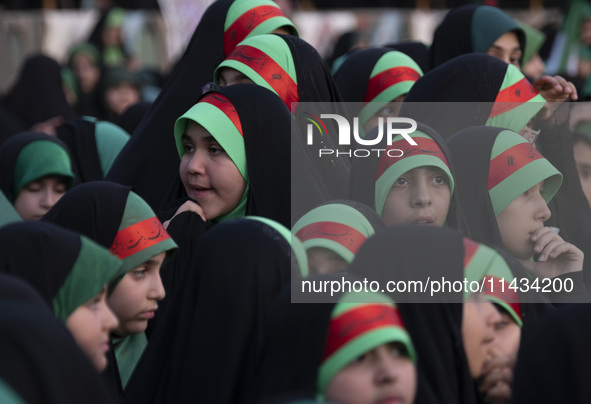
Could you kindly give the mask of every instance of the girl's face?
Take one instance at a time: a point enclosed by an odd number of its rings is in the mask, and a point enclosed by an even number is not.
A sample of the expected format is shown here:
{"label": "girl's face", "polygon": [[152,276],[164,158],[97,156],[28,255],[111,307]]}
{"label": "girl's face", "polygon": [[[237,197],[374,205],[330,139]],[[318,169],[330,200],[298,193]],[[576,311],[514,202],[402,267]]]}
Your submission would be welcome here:
{"label": "girl's face", "polygon": [[165,292],[160,275],[160,269],[165,257],[165,252],[162,252],[127,273],[116,286],[113,292],[108,298],[108,303],[119,320],[119,326],[113,331],[117,336],[122,337],[143,332],[147,328],[148,320],[153,318],[158,306],[157,302],[165,297]]}
{"label": "girl's face", "polygon": [[543,182],[540,182],[513,200],[497,217],[497,222],[504,246],[512,255],[520,259],[528,259],[532,257],[534,253],[534,244],[531,239],[532,233],[536,230],[544,226],[544,222],[550,218],[551,213],[544,199],[541,194],[543,190]]}
{"label": "girl's face", "polygon": [[97,84],[100,77],[100,71],[99,67],[95,65],[93,59],[88,55],[81,53],[74,58],[72,62],[73,71],[79,82],[82,92],[87,93],[93,91]]}
{"label": "girl's face", "polygon": [[307,254],[310,273],[317,274],[327,274],[346,271],[348,265],[346,261],[334,252],[326,248],[320,247],[313,247],[306,250]]}
{"label": "girl's face", "polygon": [[80,306],[67,318],[66,325],[80,348],[89,358],[99,373],[107,367],[107,359],[105,355],[110,348],[109,341],[109,333],[116,327],[119,322],[107,304],[106,299],[107,290],[106,285],[102,292],[86,303]]}
{"label": "girl's face", "polygon": [[220,87],[224,87],[236,84],[254,84],[254,82],[246,76],[246,75],[235,69],[227,67],[225,67],[220,70],[219,79],[218,77]]}
{"label": "girl's face", "polygon": [[470,373],[473,379],[478,379],[481,375],[483,366],[486,361],[492,358],[491,349],[494,345],[495,341],[495,324],[501,321],[501,317],[499,312],[489,300],[483,295],[479,293],[472,293],[463,306],[462,333],[464,348],[468,361]]}
{"label": "girl's face", "polygon": [[494,307],[499,311],[501,318],[494,326],[495,338],[495,345],[502,354],[505,355],[516,356],[519,348],[521,335],[521,328],[514,320],[509,313],[502,309]]}
{"label": "girl's face", "polygon": [[439,226],[443,226],[447,215],[451,199],[451,194],[447,176],[440,168],[428,166],[415,168],[403,174],[394,184],[390,190],[385,202],[382,214],[383,219],[386,225],[403,224],[421,224]]}
{"label": "girl's face", "polygon": [[378,126],[379,122],[379,118],[382,117],[384,124],[388,117],[398,117],[405,95],[401,95],[393,100],[392,102],[388,103],[375,114],[370,117],[365,123],[363,128],[365,133],[367,133],[372,129]]}
{"label": "girl's face", "polygon": [[14,203],[14,207],[23,220],[40,220],[47,212],[67,191],[67,183],[64,177],[58,176],[46,176],[27,184],[19,193]]}
{"label": "girl's face", "polygon": [[520,69],[520,62],[522,55],[522,50],[521,50],[517,35],[513,32],[507,32],[500,36],[487,51],[487,54],[502,60],[508,64],[512,64]]}
{"label": "girl's face", "polygon": [[121,115],[128,107],[139,102],[141,98],[139,90],[131,85],[122,82],[119,86],[107,89],[105,93],[105,102],[109,111],[110,111],[117,116]]}
{"label": "girl's face", "polygon": [[189,121],[186,131],[183,137],[184,153],[181,158],[180,169],[180,176],[188,196],[201,206],[208,221],[231,212],[239,203],[246,189],[246,182],[232,160],[212,135],[199,124]]}
{"label": "girl's face", "polygon": [[381,345],[367,352],[349,364],[337,373],[328,384],[326,390],[326,401],[344,404],[359,404],[390,403],[411,404],[414,400],[416,389],[416,370],[414,364],[408,356],[405,348],[399,342]]}

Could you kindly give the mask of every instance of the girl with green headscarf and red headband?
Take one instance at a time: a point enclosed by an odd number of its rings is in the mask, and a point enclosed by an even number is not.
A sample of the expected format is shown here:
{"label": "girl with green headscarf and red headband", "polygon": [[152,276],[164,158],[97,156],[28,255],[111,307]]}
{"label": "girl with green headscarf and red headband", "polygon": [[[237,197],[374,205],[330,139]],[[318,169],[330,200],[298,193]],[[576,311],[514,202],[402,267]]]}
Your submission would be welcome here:
{"label": "girl with green headscarf and red headband", "polygon": [[506,250],[521,261],[534,277],[543,279],[559,277],[571,281],[575,289],[570,293],[552,293],[553,299],[576,299],[578,294],[584,292],[584,287],[580,290],[582,278],[583,254],[577,247],[565,241],[550,227],[544,225],[552,215],[547,204],[557,192],[562,182],[562,174],[553,166],[527,141],[515,133],[501,128],[487,127],[474,127],[459,132],[448,141],[456,167],[456,180],[462,190],[464,215],[473,237],[486,243]]}
{"label": "girl with green headscarf and red headband", "polygon": [[[245,398],[251,402],[278,402],[282,399],[301,399],[348,404],[363,404],[397,399],[402,403],[413,403],[417,387],[415,365],[417,358],[413,344],[407,332],[397,307],[387,296],[379,293],[350,293],[336,294],[331,303],[291,303],[291,296],[285,293],[280,297],[272,314],[265,349],[261,354],[252,380],[250,392]],[[312,278],[319,282],[337,279],[334,274]],[[346,276],[348,280],[354,281],[356,278]]]}
{"label": "girl with green headscarf and red headband", "polygon": [[385,48],[362,49],[350,55],[339,68],[334,75],[341,94],[345,102],[356,103],[361,103],[359,112],[355,107],[354,115],[359,117],[359,123],[365,133],[379,124],[379,118],[397,117],[401,104],[405,96],[417,80],[424,75],[417,63],[404,53]]}

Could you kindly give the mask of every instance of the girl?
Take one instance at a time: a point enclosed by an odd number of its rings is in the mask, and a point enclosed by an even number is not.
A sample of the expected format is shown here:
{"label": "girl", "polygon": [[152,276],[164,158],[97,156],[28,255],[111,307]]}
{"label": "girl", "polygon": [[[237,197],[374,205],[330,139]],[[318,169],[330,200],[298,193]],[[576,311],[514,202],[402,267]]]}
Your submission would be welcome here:
{"label": "girl", "polygon": [[367,206],[357,202],[345,200],[337,200],[324,203],[313,209],[300,218],[293,227],[292,234],[301,241],[307,253],[310,274],[323,274],[344,271],[351,262],[360,246],[379,229],[385,225],[377,213]]}
{"label": "girl", "polygon": [[[238,42],[250,36],[278,31],[298,35],[297,29],[274,2],[269,0],[218,0],[209,6],[200,21],[183,56],[169,77],[175,78],[167,82],[148,114],[138,127],[133,138],[124,150],[106,179],[115,182],[134,186],[139,195],[146,200],[156,212],[172,200],[165,200],[167,191],[178,167],[179,161],[176,151],[169,137],[161,135],[173,131],[175,120],[194,105],[204,85],[211,81],[214,69],[234,47]],[[157,165],[152,163],[158,161]]]}
{"label": "girl", "polygon": [[[0,401],[9,404],[42,404],[72,404],[82,402],[96,404],[118,403],[116,395],[102,383],[102,379],[86,356],[79,348],[69,332],[53,315],[48,305],[31,286],[15,277],[0,274],[0,355],[3,359],[0,363]],[[8,388],[14,401],[5,395]]]}
{"label": "girl", "polygon": [[109,250],[123,261],[120,277],[109,284],[108,303],[119,320],[119,324],[111,333],[111,340],[114,351],[109,371],[119,389],[124,388],[147,343],[145,333],[149,319],[153,318],[158,307],[158,302],[164,298],[165,291],[160,278],[160,270],[164,260],[172,255],[177,247],[147,204],[128,187],[108,182],[91,182],[78,186],[50,210],[43,220],[54,223],[87,236]]}
{"label": "girl", "polygon": [[12,137],[0,146],[0,187],[19,215],[25,220],[38,220],[74,185],[74,175],[70,156],[67,147],[59,140],[51,136],[35,132],[25,132]]}
{"label": "girl", "polygon": [[[501,128],[487,127],[473,127],[460,132],[451,138],[449,144],[457,169],[457,182],[464,192],[462,196],[466,222],[474,237],[490,245],[505,249],[522,262],[532,275],[542,278],[563,277],[574,277],[575,282],[582,274],[583,255],[579,249],[564,240],[543,224],[552,216],[547,204],[558,190],[562,181],[562,175],[527,141],[515,133]],[[570,293],[570,298],[576,298],[577,292]],[[531,260],[535,253],[537,259]]]}
{"label": "girl", "polygon": [[[418,145],[413,147],[399,135],[394,138],[392,146],[384,146],[385,150],[379,158],[370,158],[356,159],[351,179],[351,190],[352,198],[375,207],[376,212],[383,218],[386,225],[409,223],[443,226],[447,222],[448,212],[453,209],[454,227],[465,228],[462,223],[459,201],[454,183],[453,169],[445,143],[433,129],[419,123],[418,129],[410,135]],[[403,152],[401,157],[399,151]]]}
{"label": "girl", "polygon": [[403,53],[385,48],[376,48],[357,51],[347,58],[335,74],[335,81],[345,102],[364,103],[360,110],[351,111],[359,118],[359,122],[365,133],[378,125],[378,117],[397,117],[402,101],[412,86],[424,73],[415,61]]}
{"label": "girl", "polygon": [[[0,272],[14,275],[27,281],[34,287],[52,308],[55,316],[66,325],[83,352],[87,355],[98,371],[104,370],[107,365],[106,353],[109,349],[108,338],[109,332],[118,325],[118,321],[106,302],[108,284],[119,277],[122,263],[105,249],[85,237],[45,222],[27,222],[6,225],[0,229],[0,240],[4,247],[0,253]],[[24,244],[33,248],[36,254],[21,254]]]}
{"label": "girl", "polygon": [[[381,294],[367,294],[345,293],[329,304],[291,303],[288,295],[284,294],[274,308],[263,354],[251,385],[251,402],[258,400],[312,399],[316,397],[316,402],[336,402],[346,404],[358,404],[378,402],[382,400],[396,400],[401,403],[413,403],[416,391],[416,354],[397,307],[389,298]],[[331,279],[325,276],[315,278],[319,280]]]}

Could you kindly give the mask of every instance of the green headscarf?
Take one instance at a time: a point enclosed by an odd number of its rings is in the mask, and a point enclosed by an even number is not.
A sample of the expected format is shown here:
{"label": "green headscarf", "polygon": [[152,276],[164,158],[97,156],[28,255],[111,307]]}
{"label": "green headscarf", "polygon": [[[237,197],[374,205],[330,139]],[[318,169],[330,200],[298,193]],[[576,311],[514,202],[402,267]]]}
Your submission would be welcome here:
{"label": "green headscarf", "polygon": [[341,203],[331,203],[314,208],[299,219],[294,225],[292,231],[293,239],[300,239],[305,250],[316,247],[325,248],[336,253],[348,263],[351,263],[357,251],[363,242],[375,233],[374,228],[367,218],[355,208]]}
{"label": "green headscarf", "polygon": [[232,160],[247,184],[239,204],[228,214],[216,218],[211,221],[218,222],[237,217],[244,217],[246,210],[246,203],[249,186],[249,181],[246,162],[246,154],[241,123],[233,105],[222,94],[212,93],[205,96],[177,120],[174,127],[174,135],[178,153],[181,159],[184,153],[182,137],[185,132],[189,120],[199,124],[209,132],[221,146]]}
{"label": "green headscarf", "polygon": [[485,125],[506,128],[519,133],[527,124],[544,106],[546,101],[534,88],[515,65],[508,65],[506,73],[496,98],[495,103]]}
{"label": "green headscarf", "polygon": [[544,33],[521,21],[517,22],[524,32],[525,36],[525,47],[523,50],[523,54],[521,62],[522,67],[526,65],[531,59],[535,54],[537,54],[544,43],[546,36]]}
{"label": "green headscarf", "polygon": [[87,302],[102,291],[105,285],[110,283],[118,276],[121,266],[124,264],[107,250],[85,236],[80,236],[81,243],[81,247],[73,267],[52,302],[54,311],[56,317],[65,323],[70,315],[80,306]]}
{"label": "green headscarf", "polygon": [[36,140],[23,147],[17,159],[14,171],[14,178],[11,201],[13,204],[22,189],[28,184],[43,177],[50,175],[57,175],[65,177],[67,181],[67,189],[70,189],[74,183],[74,175],[70,158],[68,152],[58,143],[46,140]]}
{"label": "green headscarf", "polygon": [[100,163],[104,177],[106,177],[115,160],[131,136],[122,128],[110,122],[99,120],[93,117],[84,116],[83,119],[95,123],[95,140]]}
{"label": "green headscarf", "polygon": [[[483,285],[482,291],[488,300],[503,307],[512,317],[519,326],[522,327],[520,304],[518,296],[514,289],[509,288],[514,278],[512,271],[504,259],[498,252],[491,248],[464,237],[463,241],[465,254],[464,259],[464,275],[468,282],[477,282]],[[471,293],[469,290],[464,290],[464,300],[465,302]]]}
{"label": "green headscarf", "polygon": [[499,37],[506,33],[511,31],[515,32],[521,47],[523,50],[525,43],[525,36],[523,31],[519,25],[509,16],[499,8],[485,5],[476,8],[472,20],[472,36],[473,52],[482,53],[486,53],[487,51]]}
{"label": "green headscarf", "polygon": [[[317,400],[323,402],[327,386],[333,377],[346,366],[361,355],[383,344],[398,342],[405,346],[412,361],[416,363],[416,354],[411,340],[405,328],[395,303],[383,294],[369,293],[361,301],[358,293],[348,293],[343,295],[333,309],[327,337],[324,358],[318,373]],[[348,329],[348,333],[343,336],[342,329]],[[358,303],[362,301],[372,303]]]}
{"label": "green headscarf", "polygon": [[488,179],[488,189],[495,216],[499,215],[514,199],[538,183],[544,181],[544,187],[541,193],[547,204],[558,190],[562,182],[562,174],[529,143],[521,136],[509,130],[500,131],[497,136],[491,152]]}
{"label": "green headscarf", "polygon": [[5,196],[1,190],[0,193],[0,227],[9,223],[14,222],[22,221],[21,217],[18,214],[14,209],[12,205]]}
{"label": "green headscarf", "polygon": [[[432,166],[440,168],[447,175],[450,188],[450,195],[453,195],[454,187],[454,180],[449,168],[447,158],[437,142],[428,135],[420,130],[417,130],[410,135],[418,144],[418,146],[411,146],[399,135],[394,138],[392,144],[381,156],[375,186],[375,208],[379,215],[382,216],[384,206],[388,193],[398,178],[405,173],[417,167]],[[404,155],[401,157],[389,157],[386,152],[395,148],[404,149]]]}

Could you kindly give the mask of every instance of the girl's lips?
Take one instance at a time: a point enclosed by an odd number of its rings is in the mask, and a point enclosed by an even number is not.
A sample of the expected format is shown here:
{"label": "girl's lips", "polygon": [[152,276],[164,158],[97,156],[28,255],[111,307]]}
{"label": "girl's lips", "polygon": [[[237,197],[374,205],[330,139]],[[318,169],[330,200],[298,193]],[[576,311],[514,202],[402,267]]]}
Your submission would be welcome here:
{"label": "girl's lips", "polygon": [[145,319],[149,319],[153,318],[155,314],[155,310],[151,311],[149,311],[141,313],[140,316],[141,318]]}

